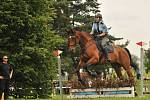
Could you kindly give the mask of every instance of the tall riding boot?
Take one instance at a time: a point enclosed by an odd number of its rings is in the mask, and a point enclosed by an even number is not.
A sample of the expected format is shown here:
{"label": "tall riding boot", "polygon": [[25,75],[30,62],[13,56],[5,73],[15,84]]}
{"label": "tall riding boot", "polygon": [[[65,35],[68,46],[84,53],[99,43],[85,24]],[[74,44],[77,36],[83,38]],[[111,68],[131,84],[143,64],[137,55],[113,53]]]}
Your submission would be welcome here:
{"label": "tall riding boot", "polygon": [[104,48],[104,54],[108,62],[110,62],[109,55],[107,48]]}

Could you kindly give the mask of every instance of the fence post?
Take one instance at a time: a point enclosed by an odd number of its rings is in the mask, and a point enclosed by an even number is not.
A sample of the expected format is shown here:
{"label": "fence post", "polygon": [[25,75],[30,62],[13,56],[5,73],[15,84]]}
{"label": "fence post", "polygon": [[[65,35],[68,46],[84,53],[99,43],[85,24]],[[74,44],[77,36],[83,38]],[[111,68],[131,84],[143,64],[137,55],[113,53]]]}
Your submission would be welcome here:
{"label": "fence post", "polygon": [[143,66],[144,53],[144,50],[141,45],[141,52],[140,59],[140,63],[141,75],[141,96],[143,96],[143,78],[144,80],[143,73],[143,68],[144,64]]}
{"label": "fence post", "polygon": [[58,62],[58,66],[59,78],[59,82],[60,96],[60,100],[63,100],[63,93],[62,86],[62,82],[61,69],[61,61],[60,54],[63,52],[60,50],[55,50],[57,51],[53,51],[53,55],[56,57],[57,57]]}

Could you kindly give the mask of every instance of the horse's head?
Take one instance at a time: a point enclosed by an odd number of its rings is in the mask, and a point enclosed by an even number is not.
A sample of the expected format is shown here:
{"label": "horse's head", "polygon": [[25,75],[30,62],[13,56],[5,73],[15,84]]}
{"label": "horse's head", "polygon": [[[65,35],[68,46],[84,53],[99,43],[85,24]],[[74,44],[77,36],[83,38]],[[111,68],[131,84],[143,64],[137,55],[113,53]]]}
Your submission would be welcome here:
{"label": "horse's head", "polygon": [[74,36],[69,36],[68,39],[68,51],[74,51],[77,44],[76,41],[76,37]]}
{"label": "horse's head", "polygon": [[70,51],[74,51],[76,46],[79,42],[79,37],[76,31],[72,29],[68,30],[65,31],[68,33],[68,50]]}

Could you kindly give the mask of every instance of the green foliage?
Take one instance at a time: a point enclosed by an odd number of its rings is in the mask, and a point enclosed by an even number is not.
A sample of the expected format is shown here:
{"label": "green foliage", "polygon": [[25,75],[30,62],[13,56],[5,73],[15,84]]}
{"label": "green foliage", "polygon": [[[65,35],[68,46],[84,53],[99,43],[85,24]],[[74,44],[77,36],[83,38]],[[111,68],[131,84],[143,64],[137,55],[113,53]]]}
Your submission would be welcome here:
{"label": "green foliage", "polygon": [[98,10],[100,4],[96,2],[98,1],[96,0],[87,0],[84,2],[81,0],[55,0],[53,7],[57,10],[54,11],[56,12],[56,16],[54,20],[54,24],[53,28],[59,32],[63,33],[64,31],[64,29],[76,26],[77,23],[81,25],[83,25],[82,28],[83,29],[87,31],[87,30],[91,29],[92,22],[93,16],[92,18],[91,13],[95,13],[99,11]]}
{"label": "green foliage", "polygon": [[144,61],[144,65],[146,68],[146,72],[147,74],[150,70],[150,47],[145,53]]}
{"label": "green foliage", "polygon": [[5,54],[7,54],[10,58],[10,63],[15,66],[14,67],[14,72],[13,81],[15,81],[17,87],[27,88],[31,87],[37,89],[42,88],[42,93],[37,93],[40,95],[49,93],[50,81],[50,80],[56,76],[57,67],[54,66],[56,66],[56,62],[55,58],[51,54],[54,49],[64,42],[64,41],[61,37],[61,36],[55,34],[55,31],[51,29],[53,20],[54,16],[55,18],[54,8],[51,7],[53,1],[49,0],[1,0],[0,5],[0,38],[0,54],[1,56]]}

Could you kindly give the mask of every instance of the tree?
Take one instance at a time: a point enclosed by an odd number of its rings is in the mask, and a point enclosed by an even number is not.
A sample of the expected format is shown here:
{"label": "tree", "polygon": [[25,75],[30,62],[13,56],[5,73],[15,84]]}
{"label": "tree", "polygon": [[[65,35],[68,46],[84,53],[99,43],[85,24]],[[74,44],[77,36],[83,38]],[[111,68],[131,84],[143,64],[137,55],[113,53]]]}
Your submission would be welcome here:
{"label": "tree", "polygon": [[147,50],[146,50],[144,58],[144,65],[146,68],[146,72],[147,74],[150,70],[150,48]]}
{"label": "tree", "polygon": [[56,16],[56,18],[54,18],[54,24],[53,28],[59,32],[66,32],[63,30],[69,27],[73,27],[77,24],[75,23],[83,24],[83,29],[87,30],[89,29],[89,25],[91,26],[92,22],[91,24],[92,20],[91,22],[92,17],[90,13],[94,13],[98,12],[98,9],[100,4],[96,2],[98,1],[96,0],[87,0],[84,2],[81,0],[55,0],[54,3],[53,7],[57,10],[55,10]]}
{"label": "tree", "polygon": [[[53,58],[51,52],[62,43],[65,41],[58,35],[54,33],[56,32],[51,28],[52,26],[53,18],[55,17],[54,8],[50,7],[52,6],[52,1],[50,0],[1,0],[0,5],[0,35],[1,33],[0,42],[0,55],[6,54],[9,55],[12,65],[14,65],[14,80],[16,84],[18,87],[27,88],[32,87],[30,88],[35,88],[37,89],[37,93],[41,96],[44,94],[49,94],[49,90],[50,82],[51,79],[56,76],[57,67],[55,67],[56,65],[56,61],[54,57]],[[42,88],[42,92],[41,90],[39,91],[40,88]]]}

